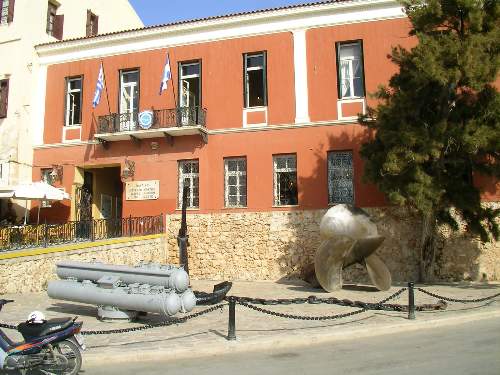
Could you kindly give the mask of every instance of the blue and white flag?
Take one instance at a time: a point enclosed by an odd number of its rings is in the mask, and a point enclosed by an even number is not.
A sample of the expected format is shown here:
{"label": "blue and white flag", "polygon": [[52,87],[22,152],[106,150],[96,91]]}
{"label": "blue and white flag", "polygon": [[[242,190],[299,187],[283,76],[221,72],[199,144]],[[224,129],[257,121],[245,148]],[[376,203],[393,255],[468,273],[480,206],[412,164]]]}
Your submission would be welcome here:
{"label": "blue and white flag", "polygon": [[101,62],[100,69],[96,85],[96,88],[92,104],[94,109],[100,102],[101,93],[104,87],[104,76],[103,65]]}
{"label": "blue and white flag", "polygon": [[160,95],[161,95],[163,91],[167,89],[167,85],[168,81],[172,78],[169,58],[169,54],[167,52],[166,60],[163,73],[162,80],[160,88]]}

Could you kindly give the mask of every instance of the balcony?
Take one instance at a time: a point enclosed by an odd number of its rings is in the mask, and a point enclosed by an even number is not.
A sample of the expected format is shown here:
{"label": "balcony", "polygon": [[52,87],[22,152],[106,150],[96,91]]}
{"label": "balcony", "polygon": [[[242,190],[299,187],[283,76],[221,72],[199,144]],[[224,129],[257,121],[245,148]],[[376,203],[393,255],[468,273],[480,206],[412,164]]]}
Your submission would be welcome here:
{"label": "balcony", "polygon": [[145,111],[138,113],[112,113],[98,118],[98,129],[94,137],[105,144],[108,142],[130,140],[141,142],[139,141],[143,139],[165,137],[173,144],[173,137],[199,134],[207,144],[207,132],[205,124],[206,114],[206,109],[199,107],[180,107],[181,108]]}

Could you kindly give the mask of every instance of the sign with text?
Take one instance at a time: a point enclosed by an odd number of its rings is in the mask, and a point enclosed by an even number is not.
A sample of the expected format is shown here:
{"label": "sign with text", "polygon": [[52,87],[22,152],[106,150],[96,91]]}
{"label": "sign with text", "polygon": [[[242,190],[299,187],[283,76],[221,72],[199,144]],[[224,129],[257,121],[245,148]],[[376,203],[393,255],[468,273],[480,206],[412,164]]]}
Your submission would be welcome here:
{"label": "sign with text", "polygon": [[149,180],[147,181],[138,181],[126,182],[126,200],[153,200],[159,198],[159,180]]}

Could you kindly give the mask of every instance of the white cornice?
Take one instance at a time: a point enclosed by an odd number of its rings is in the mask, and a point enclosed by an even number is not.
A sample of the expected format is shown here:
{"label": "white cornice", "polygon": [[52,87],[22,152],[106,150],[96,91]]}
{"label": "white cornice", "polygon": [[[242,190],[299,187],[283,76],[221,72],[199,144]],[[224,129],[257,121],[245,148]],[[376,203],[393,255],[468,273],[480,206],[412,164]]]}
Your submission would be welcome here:
{"label": "white cornice", "polygon": [[[351,120],[332,120],[312,122],[307,122],[296,124],[265,125],[245,128],[239,127],[229,128],[210,130],[206,130],[206,134],[211,135],[219,135],[239,133],[259,132],[266,131],[275,131],[295,129],[300,129],[312,127],[323,127],[349,125],[355,125],[358,123],[354,120],[350,119]],[[101,144],[96,140],[91,140],[89,141],[82,141],[67,143],[62,143],[46,144],[34,146],[34,149],[44,149],[59,148],[92,145],[96,145]]]}
{"label": "white cornice", "polygon": [[117,33],[113,33],[93,38],[72,40],[56,43],[36,46],[36,50],[40,58],[40,64],[48,65],[72,61],[138,52],[149,50],[221,40],[277,33],[296,30],[352,23],[364,22],[405,17],[400,4],[394,0],[353,0],[343,2],[312,5],[308,6],[232,16],[150,28],[140,29]]}

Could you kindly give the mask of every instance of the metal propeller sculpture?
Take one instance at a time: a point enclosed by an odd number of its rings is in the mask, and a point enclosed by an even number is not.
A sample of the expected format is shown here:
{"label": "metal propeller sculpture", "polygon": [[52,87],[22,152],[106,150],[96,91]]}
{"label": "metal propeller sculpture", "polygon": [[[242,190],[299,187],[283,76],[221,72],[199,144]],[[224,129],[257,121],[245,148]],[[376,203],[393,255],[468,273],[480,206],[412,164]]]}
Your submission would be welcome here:
{"label": "metal propeller sculpture", "polygon": [[380,290],[388,290],[391,286],[391,275],[387,267],[381,259],[374,253],[381,244],[385,238],[379,235],[376,226],[365,211],[345,204],[341,204],[329,209],[322,219],[320,225],[320,231],[322,242],[315,255],[315,272],[318,282],[325,290],[330,292],[341,288],[343,283],[342,278],[342,270],[356,263],[362,264],[366,269],[373,284]]}

